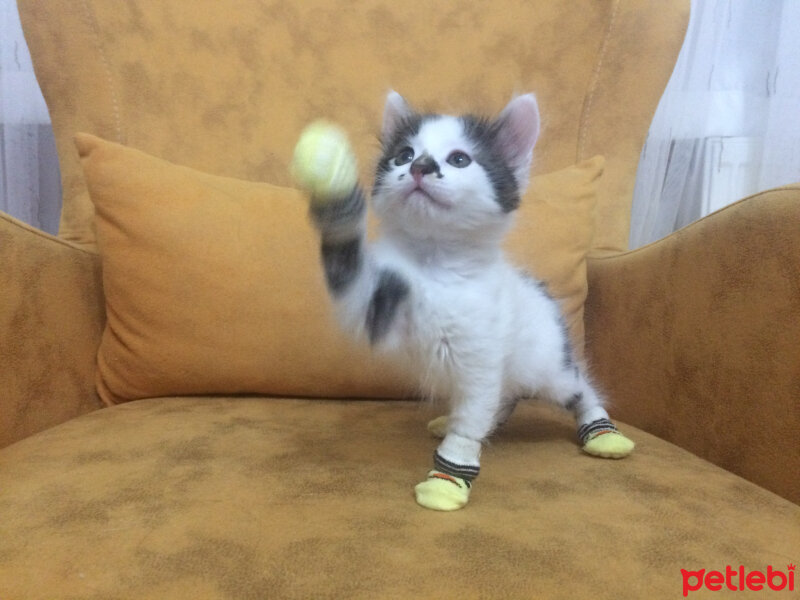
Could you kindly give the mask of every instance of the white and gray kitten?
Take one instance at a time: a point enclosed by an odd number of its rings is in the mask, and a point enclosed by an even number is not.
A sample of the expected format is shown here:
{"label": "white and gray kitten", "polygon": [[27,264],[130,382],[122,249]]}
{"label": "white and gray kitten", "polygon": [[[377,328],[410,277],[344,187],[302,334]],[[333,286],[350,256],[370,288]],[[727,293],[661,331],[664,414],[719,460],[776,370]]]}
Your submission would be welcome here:
{"label": "white and gray kitten", "polygon": [[434,456],[434,473],[468,488],[479,472],[482,445],[498,424],[508,419],[519,398],[542,396],[574,412],[582,442],[605,432],[616,432],[599,395],[573,355],[559,307],[540,284],[507,262],[501,246],[527,184],[540,121],[535,96],[528,94],[514,98],[496,119],[419,114],[398,94],[391,91],[386,101],[381,138],[383,148],[372,193],[373,208],[380,220],[381,235],[373,245],[365,239],[365,199],[360,187],[341,198],[312,203],[312,215],[322,237],[321,253],[327,281],[341,324],[355,336],[365,338],[375,349],[392,354],[415,374],[425,395],[449,399],[449,417],[440,423],[444,438]]}

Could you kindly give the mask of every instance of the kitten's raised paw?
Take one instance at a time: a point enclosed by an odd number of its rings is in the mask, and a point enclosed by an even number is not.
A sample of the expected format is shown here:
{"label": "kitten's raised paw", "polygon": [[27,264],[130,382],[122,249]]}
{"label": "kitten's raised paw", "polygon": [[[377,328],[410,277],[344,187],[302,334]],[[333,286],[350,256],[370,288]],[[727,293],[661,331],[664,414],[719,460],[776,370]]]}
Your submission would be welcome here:
{"label": "kitten's raised paw", "polygon": [[427,427],[428,431],[435,437],[442,439],[447,435],[449,422],[449,419],[445,414],[428,422]]}
{"label": "kitten's raised paw", "polygon": [[342,198],[352,191],[357,183],[358,172],[356,160],[345,132],[341,127],[323,120],[318,120],[305,127],[296,145],[291,166],[291,172],[296,182],[312,193],[313,200],[318,203],[333,198]]}
{"label": "kitten's raised paw", "polygon": [[608,431],[591,438],[584,444],[582,449],[589,454],[597,457],[618,459],[628,456],[633,450],[635,445],[634,442],[617,431]]}
{"label": "kitten's raised paw", "polygon": [[434,470],[429,472],[427,480],[419,484],[415,488],[416,502],[422,506],[429,509],[441,511],[453,511],[464,507],[468,501],[471,485],[463,479]]}

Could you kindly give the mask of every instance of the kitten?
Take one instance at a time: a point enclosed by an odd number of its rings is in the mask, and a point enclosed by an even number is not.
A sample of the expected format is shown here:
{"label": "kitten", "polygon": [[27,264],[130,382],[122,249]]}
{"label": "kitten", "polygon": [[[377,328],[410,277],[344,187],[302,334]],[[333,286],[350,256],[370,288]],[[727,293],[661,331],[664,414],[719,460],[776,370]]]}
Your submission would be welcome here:
{"label": "kitten", "polygon": [[540,284],[505,261],[501,245],[527,184],[540,121],[536,99],[530,94],[514,98],[495,120],[416,113],[395,91],[387,96],[381,135],[382,151],[372,192],[373,209],[381,221],[381,237],[371,246],[365,241],[365,199],[360,187],[343,197],[312,203],[311,215],[320,232],[322,260],[329,289],[342,325],[356,336],[365,338],[376,349],[393,355],[415,373],[425,394],[449,399],[450,417],[431,422],[444,438],[435,454],[429,477],[415,488],[418,503],[429,508],[452,511],[466,504],[473,479],[479,474],[481,446],[497,425],[509,418],[519,398],[541,395],[574,412],[580,437],[587,453],[618,458],[631,452],[634,444],[619,433],[609,419],[602,399],[573,355],[558,305]]}

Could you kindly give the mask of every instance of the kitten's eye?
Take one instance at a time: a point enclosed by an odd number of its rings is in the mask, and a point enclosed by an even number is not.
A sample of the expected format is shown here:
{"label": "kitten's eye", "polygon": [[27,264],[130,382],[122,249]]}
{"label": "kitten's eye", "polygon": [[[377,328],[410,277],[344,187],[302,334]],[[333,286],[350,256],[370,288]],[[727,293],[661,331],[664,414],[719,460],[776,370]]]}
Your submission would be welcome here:
{"label": "kitten's eye", "polygon": [[454,151],[448,156],[447,161],[452,166],[459,168],[464,168],[471,164],[472,160],[466,153],[459,151]]}
{"label": "kitten's eye", "polygon": [[404,147],[396,156],[393,163],[397,166],[400,166],[409,163],[413,160],[414,156],[414,150],[409,147]]}

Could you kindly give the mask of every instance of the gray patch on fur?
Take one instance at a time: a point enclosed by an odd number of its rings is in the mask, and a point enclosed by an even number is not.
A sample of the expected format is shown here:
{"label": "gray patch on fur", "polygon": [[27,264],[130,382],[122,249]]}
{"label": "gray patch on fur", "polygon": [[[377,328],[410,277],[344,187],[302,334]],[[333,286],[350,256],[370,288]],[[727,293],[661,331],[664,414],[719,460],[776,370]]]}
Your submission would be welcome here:
{"label": "gray patch on fur", "polygon": [[499,127],[497,122],[470,115],[464,115],[461,119],[466,135],[471,139],[478,149],[473,157],[485,170],[495,192],[495,199],[503,211],[508,213],[517,209],[520,204],[520,190],[512,169],[502,158],[502,154],[497,147]]}
{"label": "gray patch on fur", "polygon": [[399,151],[404,147],[409,145],[409,140],[418,134],[423,124],[430,119],[435,117],[435,115],[414,113],[405,117],[394,131],[391,136],[385,139],[381,139],[382,155],[377,165],[376,174],[373,190],[373,194],[381,185],[385,176],[393,169],[393,161]]}
{"label": "gray patch on fur", "polygon": [[383,338],[389,330],[397,312],[399,305],[410,294],[410,288],[407,282],[397,273],[389,270],[382,270],[379,276],[378,283],[374,291],[368,307],[366,319],[366,326],[371,344],[375,344]]}
{"label": "gray patch on fur", "polygon": [[569,410],[574,412],[583,400],[583,393],[577,393],[571,397],[565,404],[565,408]]}
{"label": "gray patch on fur", "polygon": [[335,297],[344,293],[357,277],[363,265],[362,243],[360,237],[346,242],[323,242],[321,248],[322,259],[328,287],[330,291]]}

